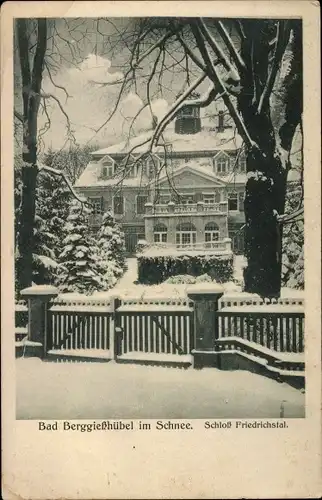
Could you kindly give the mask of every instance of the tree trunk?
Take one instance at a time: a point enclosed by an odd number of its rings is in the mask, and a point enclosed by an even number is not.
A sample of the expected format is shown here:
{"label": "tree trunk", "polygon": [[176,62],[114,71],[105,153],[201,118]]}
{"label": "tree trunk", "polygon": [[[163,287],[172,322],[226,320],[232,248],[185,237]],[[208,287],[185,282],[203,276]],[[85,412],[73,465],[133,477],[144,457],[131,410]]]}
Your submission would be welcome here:
{"label": "tree trunk", "polygon": [[26,163],[22,169],[22,193],[21,212],[20,229],[18,239],[18,248],[19,256],[17,262],[17,271],[19,291],[31,285],[32,284],[33,264],[34,221],[35,215],[36,188],[37,174],[37,165]]}
{"label": "tree trunk", "polygon": [[245,286],[245,291],[252,293],[257,293],[263,297],[276,297],[280,296],[281,278],[281,242],[282,238],[281,227],[277,221],[276,215],[284,213],[284,209],[286,190],[286,169],[277,153],[276,134],[272,122],[269,94],[265,95],[265,87],[269,74],[269,56],[270,50],[269,41],[271,37],[271,21],[263,20],[260,26],[251,20],[244,20],[243,25],[246,36],[241,45],[241,55],[245,63],[245,68],[241,73],[241,86],[243,90],[238,97],[238,107],[248,132],[254,144],[254,148],[248,148],[247,155],[247,179],[244,204],[246,228],[245,233],[245,251],[247,259],[247,267],[244,272]]}
{"label": "tree trunk", "polygon": [[45,54],[47,43],[47,21],[44,17],[37,20],[37,40],[36,49],[34,54],[32,72],[30,66],[30,60],[28,30],[26,19],[17,19],[17,32],[22,83],[23,117],[23,148],[22,187],[21,213],[20,228],[18,239],[18,245],[17,274],[19,291],[31,285],[32,284],[34,233],[36,190],[37,174],[38,170],[37,165],[37,120],[40,100],[40,96]]}
{"label": "tree trunk", "polygon": [[282,242],[282,227],[278,223],[275,214],[284,212],[284,207],[286,191],[286,175],[281,171],[277,162],[275,169],[280,172],[279,178],[278,182],[276,174],[273,179],[257,172],[254,176],[249,177],[246,184],[245,207],[246,228],[245,233],[245,252],[247,259],[247,266],[244,273],[245,287],[245,291],[252,293],[256,293],[263,297],[276,297],[280,296],[281,278]]}
{"label": "tree trunk", "polygon": [[22,169],[22,180],[21,209],[20,228],[18,236],[18,247],[17,272],[19,291],[32,285],[33,267],[34,235],[34,227],[36,203],[36,189],[38,168],[37,167],[37,153],[36,136],[31,140],[29,136],[24,136],[24,146],[23,159],[24,163]]}

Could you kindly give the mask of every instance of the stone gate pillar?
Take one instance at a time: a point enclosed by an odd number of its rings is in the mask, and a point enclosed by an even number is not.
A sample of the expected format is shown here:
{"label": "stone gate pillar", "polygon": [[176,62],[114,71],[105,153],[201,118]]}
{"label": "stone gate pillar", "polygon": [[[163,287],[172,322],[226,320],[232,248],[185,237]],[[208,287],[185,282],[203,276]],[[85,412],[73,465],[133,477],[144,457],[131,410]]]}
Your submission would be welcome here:
{"label": "stone gate pillar", "polygon": [[209,364],[209,358],[213,357],[211,365],[215,365],[215,359],[213,355],[215,352],[215,341],[218,337],[219,333],[218,328],[218,319],[216,314],[219,307],[219,300],[225,291],[221,285],[214,284],[210,284],[188,286],[187,293],[188,297],[194,302],[194,321],[195,347],[193,352],[194,360],[194,367],[198,368]]}

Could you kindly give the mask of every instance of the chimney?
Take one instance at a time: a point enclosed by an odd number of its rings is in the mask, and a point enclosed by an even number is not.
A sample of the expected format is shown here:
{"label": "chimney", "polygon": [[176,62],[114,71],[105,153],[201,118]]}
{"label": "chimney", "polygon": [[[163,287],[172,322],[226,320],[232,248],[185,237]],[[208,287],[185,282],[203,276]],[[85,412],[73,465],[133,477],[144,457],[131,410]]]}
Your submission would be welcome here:
{"label": "chimney", "polygon": [[[175,132],[178,134],[195,134],[201,131],[200,107],[197,105],[192,106],[183,106],[181,110],[177,114],[175,122]],[[192,93],[187,100],[194,100],[199,98],[200,94],[196,93]],[[176,97],[180,97],[180,94]]]}
{"label": "chimney", "polygon": [[224,123],[224,113],[222,110],[218,112],[218,126],[217,131],[220,132],[224,132],[225,128]]}

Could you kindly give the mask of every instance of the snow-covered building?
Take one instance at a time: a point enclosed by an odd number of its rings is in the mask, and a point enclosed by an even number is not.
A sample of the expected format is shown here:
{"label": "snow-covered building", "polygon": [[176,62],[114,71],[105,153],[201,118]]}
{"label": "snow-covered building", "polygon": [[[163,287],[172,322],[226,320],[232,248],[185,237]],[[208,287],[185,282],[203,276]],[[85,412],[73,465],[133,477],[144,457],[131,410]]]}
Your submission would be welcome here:
{"label": "snow-covered building", "polygon": [[191,246],[220,248],[219,242],[231,237],[233,250],[237,253],[243,252],[244,207],[243,202],[246,177],[246,166],[241,137],[237,134],[230,117],[224,110],[215,109],[212,115],[201,117],[200,108],[187,107],[182,109],[164,131],[157,145],[148,153],[153,129],[129,140],[92,153],[92,159],[76,183],[77,190],[90,199],[95,208],[95,214],[91,221],[94,227],[100,223],[101,216],[107,208],[111,208],[117,221],[121,223],[125,234],[126,248],[129,253],[133,252],[138,241],[144,239],[150,243],[154,242],[176,246]]}

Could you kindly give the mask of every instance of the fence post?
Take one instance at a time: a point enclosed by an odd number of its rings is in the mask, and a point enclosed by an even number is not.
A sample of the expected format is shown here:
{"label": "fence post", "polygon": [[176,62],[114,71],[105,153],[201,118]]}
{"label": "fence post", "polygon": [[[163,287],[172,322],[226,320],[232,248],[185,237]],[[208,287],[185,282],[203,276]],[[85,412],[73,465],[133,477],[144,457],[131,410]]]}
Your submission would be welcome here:
{"label": "fence post", "polygon": [[46,285],[35,285],[21,291],[21,296],[25,298],[28,302],[28,339],[32,344],[33,346],[38,348],[33,350],[41,357],[45,355],[47,351],[48,319],[47,317],[49,301],[58,295],[58,289],[52,286]]}
{"label": "fence post", "polygon": [[194,319],[195,347],[193,352],[194,358],[194,367],[199,367],[205,364],[204,356],[198,356],[198,352],[200,353],[209,354],[215,352],[215,341],[218,337],[218,321],[217,312],[219,307],[218,303],[224,292],[223,286],[212,284],[208,286],[195,285],[188,287],[187,292],[188,297],[194,302]]}
{"label": "fence post", "polygon": [[118,357],[122,352],[122,341],[123,331],[121,325],[121,317],[119,312],[118,314],[118,309],[121,304],[121,301],[119,297],[113,297],[114,319],[114,329],[111,336],[110,343],[111,343],[110,347],[112,355],[112,359],[116,362]]}

